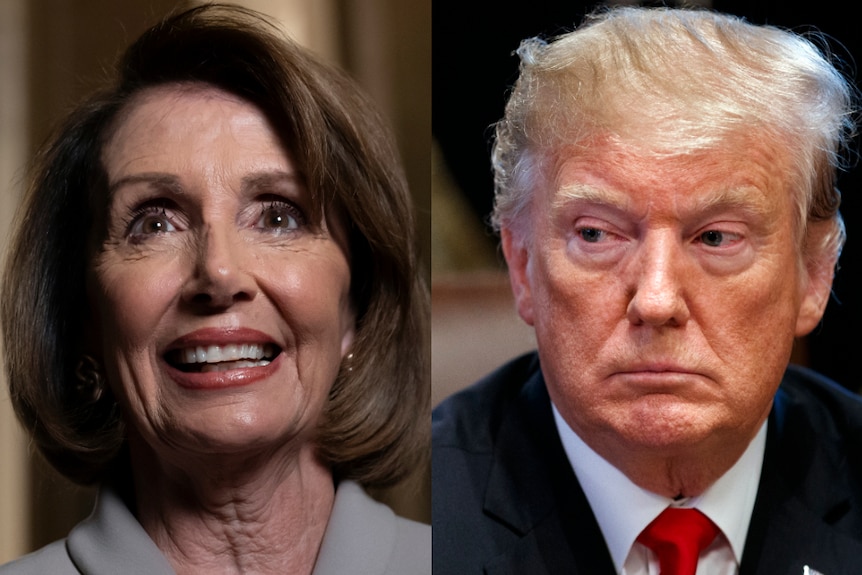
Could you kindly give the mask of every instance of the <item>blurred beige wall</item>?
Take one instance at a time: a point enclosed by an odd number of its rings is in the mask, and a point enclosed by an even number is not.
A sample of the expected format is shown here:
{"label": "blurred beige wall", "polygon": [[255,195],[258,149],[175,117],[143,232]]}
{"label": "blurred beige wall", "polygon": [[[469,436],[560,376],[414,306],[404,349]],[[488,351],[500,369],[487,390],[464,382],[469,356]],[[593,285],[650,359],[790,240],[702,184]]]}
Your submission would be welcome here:
{"label": "blurred beige wall", "polygon": [[[25,83],[26,39],[24,31],[26,27],[26,0],[4,0],[0,5],[0,250],[4,247],[18,196],[17,187],[14,183],[26,158],[26,120],[27,106]],[[26,470],[26,442],[11,410],[3,372],[0,372],[0,562],[17,555],[26,546],[29,527],[27,501],[29,494]]]}
{"label": "blurred beige wall", "polygon": [[[169,0],[0,0],[0,247],[4,253],[26,163],[54,125],[72,105],[99,84],[124,46],[179,2]],[[244,0],[236,2],[274,16],[294,39],[318,53],[325,60],[346,68],[379,104],[392,123],[417,207],[426,278],[430,280],[430,148],[431,0]],[[62,536],[89,510],[94,491],[75,487],[58,476],[32,454],[10,408],[4,380],[0,384],[0,564]],[[430,483],[427,470],[421,470],[411,481],[397,489],[375,494],[393,505],[399,513],[421,520],[430,521]]]}

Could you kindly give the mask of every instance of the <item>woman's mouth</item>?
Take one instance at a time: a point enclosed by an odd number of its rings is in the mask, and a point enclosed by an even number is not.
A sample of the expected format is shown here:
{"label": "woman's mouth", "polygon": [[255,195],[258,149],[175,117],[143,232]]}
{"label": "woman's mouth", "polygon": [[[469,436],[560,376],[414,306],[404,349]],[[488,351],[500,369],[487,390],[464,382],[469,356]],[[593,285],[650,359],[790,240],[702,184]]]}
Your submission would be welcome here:
{"label": "woman's mouth", "polygon": [[240,344],[193,346],[172,350],[166,354],[165,359],[170,365],[183,372],[190,373],[204,373],[226,371],[245,368],[262,367],[270,364],[281,351],[279,347],[271,343],[244,343]]}

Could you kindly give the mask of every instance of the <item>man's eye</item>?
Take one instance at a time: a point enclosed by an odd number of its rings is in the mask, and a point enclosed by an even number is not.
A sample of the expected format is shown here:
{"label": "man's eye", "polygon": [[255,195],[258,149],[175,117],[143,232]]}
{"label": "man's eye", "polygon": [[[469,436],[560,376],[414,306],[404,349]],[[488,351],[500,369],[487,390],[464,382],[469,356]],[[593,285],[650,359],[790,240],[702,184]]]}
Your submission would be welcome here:
{"label": "man's eye", "polygon": [[723,232],[716,230],[709,230],[702,233],[700,237],[701,242],[708,246],[713,247],[720,247],[725,241],[725,235]]}
{"label": "man's eye", "polygon": [[595,228],[581,228],[578,233],[584,241],[591,243],[596,243],[602,240],[606,235],[605,231]]}
{"label": "man's eye", "polygon": [[298,229],[305,221],[301,212],[294,206],[285,202],[271,202],[264,206],[261,215],[256,224],[258,228],[280,232]]}

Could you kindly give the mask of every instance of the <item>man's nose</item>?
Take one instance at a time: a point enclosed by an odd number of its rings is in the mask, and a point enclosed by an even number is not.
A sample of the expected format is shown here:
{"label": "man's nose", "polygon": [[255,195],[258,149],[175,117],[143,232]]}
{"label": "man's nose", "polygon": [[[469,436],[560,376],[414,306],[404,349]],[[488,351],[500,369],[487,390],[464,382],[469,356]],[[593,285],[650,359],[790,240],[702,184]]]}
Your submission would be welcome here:
{"label": "man's nose", "polygon": [[672,232],[657,232],[643,242],[635,259],[632,263],[632,274],[630,282],[630,299],[627,309],[627,316],[630,322],[635,325],[668,326],[682,326],[689,320],[690,312],[687,301],[685,259],[682,245]]}
{"label": "man's nose", "polygon": [[253,299],[257,292],[257,286],[252,275],[248,271],[249,260],[253,258],[239,233],[228,225],[216,225],[210,224],[198,236],[193,247],[193,268],[191,277],[184,287],[183,297],[188,303],[209,308],[224,309],[240,301]]}

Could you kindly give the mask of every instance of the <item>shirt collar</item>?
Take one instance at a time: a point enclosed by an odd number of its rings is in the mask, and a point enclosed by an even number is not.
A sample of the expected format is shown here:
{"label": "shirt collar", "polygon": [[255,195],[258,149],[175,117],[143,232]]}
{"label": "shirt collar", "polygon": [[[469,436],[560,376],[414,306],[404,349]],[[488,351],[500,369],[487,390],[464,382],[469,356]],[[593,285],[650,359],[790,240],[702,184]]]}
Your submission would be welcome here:
{"label": "shirt collar", "polygon": [[679,502],[643,489],[632,482],[618,469],[595,452],[570,428],[554,405],[552,405],[557,429],[568,459],[593,511],[608,547],[617,572],[621,572],[627,556],[638,535],[662,510],[671,505],[697,508],[711,519],[721,530],[731,545],[737,564],[741,558],[759,483],[766,442],[766,426],[765,422],[738,461],[701,495]]}

